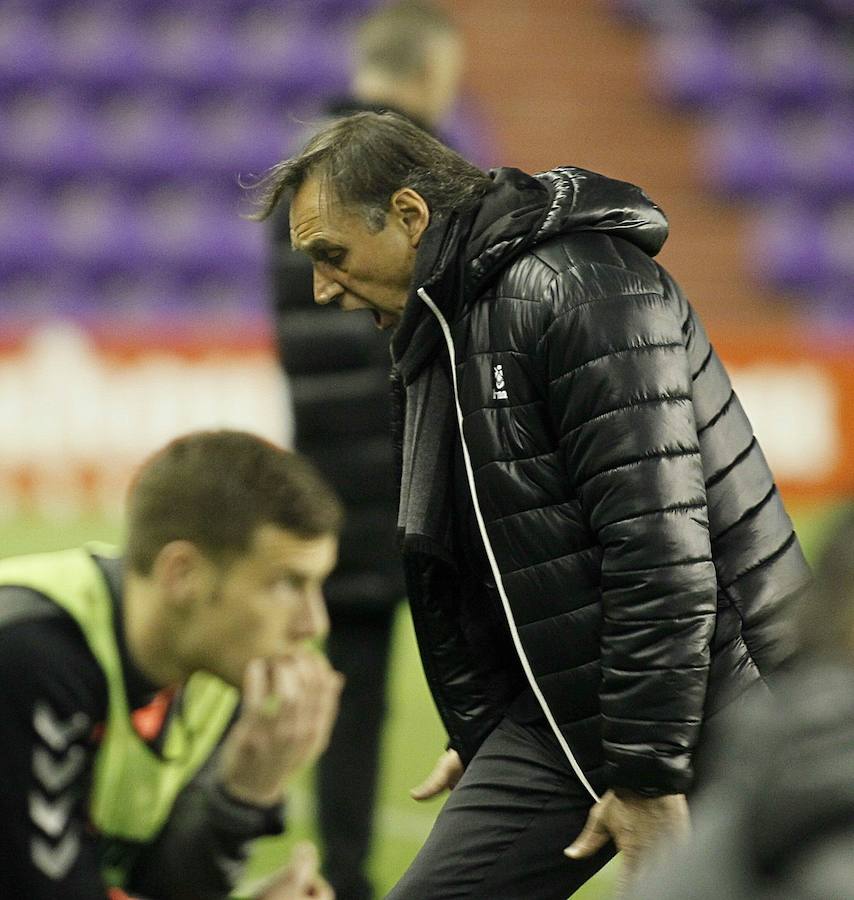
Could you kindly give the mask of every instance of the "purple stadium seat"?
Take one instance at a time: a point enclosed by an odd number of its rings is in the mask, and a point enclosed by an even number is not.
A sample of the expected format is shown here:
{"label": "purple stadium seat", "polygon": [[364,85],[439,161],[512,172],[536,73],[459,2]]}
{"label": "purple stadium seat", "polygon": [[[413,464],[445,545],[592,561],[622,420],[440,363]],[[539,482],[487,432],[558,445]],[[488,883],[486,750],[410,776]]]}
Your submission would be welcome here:
{"label": "purple stadium seat", "polygon": [[848,290],[854,293],[854,199],[847,202],[838,203],[833,206],[824,221],[824,237],[828,267],[828,280],[841,286],[847,286]]}
{"label": "purple stadium seat", "polygon": [[750,105],[717,117],[704,131],[700,147],[702,169],[715,189],[737,196],[760,196],[764,194],[798,194],[818,201],[837,198],[841,195],[854,195],[854,119],[843,106],[816,112],[792,111],[784,115]]}
{"label": "purple stadium seat", "polygon": [[223,315],[233,306],[259,315],[266,303],[264,227],[239,218],[243,196],[237,178],[260,174],[288,151],[303,128],[299,120],[317,97],[345,89],[348,61],[343,24],[353,15],[375,5],[376,0],[196,0],[178,4],[162,0],[6,0],[0,3],[0,285],[4,299],[26,308],[99,320],[106,310],[139,323],[161,320],[170,310],[204,308]]}
{"label": "purple stadium seat", "polygon": [[274,15],[248,17],[235,35],[235,61],[239,76],[238,84],[262,88],[282,102],[292,102],[298,99],[309,100],[342,90],[345,86],[350,61],[346,33],[333,27],[322,28],[297,18],[283,19]]}
{"label": "purple stadium seat", "polygon": [[18,327],[57,317],[73,317],[91,301],[84,284],[74,279],[74,274],[57,270],[49,271],[35,270],[18,273],[0,282],[0,294],[5,300],[0,306],[0,328],[4,328],[4,319],[8,319]]}
{"label": "purple stadium seat", "polygon": [[265,255],[263,229],[240,218],[237,213],[237,204],[218,198],[205,198],[193,189],[179,190],[171,189],[155,191],[143,199],[139,211],[140,246],[151,258],[161,260],[166,267],[187,272],[201,272],[210,271],[240,273],[263,267]]}
{"label": "purple stadium seat", "polygon": [[712,187],[721,192],[735,196],[752,196],[780,190],[784,179],[784,159],[774,121],[764,110],[750,103],[717,116],[704,130],[699,145],[700,169]]}
{"label": "purple stadium seat", "polygon": [[19,4],[0,5],[0,85],[3,91],[16,90],[51,78],[57,72],[54,41],[38,16],[32,11]]}
{"label": "purple stadium seat", "polygon": [[831,209],[800,207],[794,204],[778,204],[763,211],[754,223],[751,255],[758,274],[770,283],[787,288],[802,288],[835,292],[842,291],[851,292],[854,284],[854,201],[835,204]]}
{"label": "purple stadium seat", "polygon": [[290,118],[285,109],[272,98],[255,91],[212,95],[202,99],[186,111],[187,119],[196,135],[200,154],[205,157],[197,163],[234,184],[238,175],[260,174],[283,157],[301,127],[299,123]]}
{"label": "purple stadium seat", "polygon": [[841,326],[854,329],[854,290],[850,282],[846,284],[839,284],[823,289],[810,292],[810,311],[812,324],[823,326],[836,330]]}
{"label": "purple stadium seat", "polygon": [[655,41],[652,60],[653,83],[651,88],[667,101],[685,107],[720,107],[741,88],[745,74],[740,60],[732,45],[727,33],[714,23],[707,23],[701,27],[669,29]]}
{"label": "purple stadium seat", "polygon": [[117,97],[98,112],[95,140],[103,155],[105,165],[109,171],[117,173],[140,171],[162,176],[177,171],[190,171],[200,154],[195,135],[185,117],[171,105],[161,92]]}
{"label": "purple stadium seat", "polygon": [[96,182],[79,182],[71,184],[51,199],[50,206],[53,222],[53,232],[51,238],[52,251],[58,260],[68,266],[90,275],[140,263],[138,231],[130,200],[116,187]]}
{"label": "purple stadium seat", "polygon": [[61,170],[94,167],[97,163],[97,152],[92,142],[85,111],[79,111],[75,104],[73,94],[61,91],[40,92],[32,89],[13,97],[3,111],[3,126],[0,130],[0,164],[34,174],[57,168]]}
{"label": "purple stadium seat", "polygon": [[[812,17],[802,14],[788,14],[762,19],[735,32],[733,38],[739,58],[743,61],[747,74],[746,88],[758,96],[783,104],[797,103],[808,105],[833,97],[844,74],[845,55],[840,44]],[[850,61],[850,49],[847,54]]]}
{"label": "purple stadium seat", "polygon": [[854,117],[845,108],[834,108],[816,115],[804,114],[788,118],[780,127],[780,143],[783,165],[783,177],[786,185],[819,198],[834,200],[847,193],[854,196]]}
{"label": "purple stadium seat", "polygon": [[70,83],[88,90],[123,89],[139,83],[144,77],[144,51],[139,35],[121,6],[94,3],[84,5],[76,4],[63,9],[55,24],[55,43],[56,65],[63,78]]}
{"label": "purple stadium seat", "polygon": [[227,30],[223,30],[219,21],[214,17],[192,9],[176,8],[170,5],[154,16],[145,29],[147,64],[150,78],[156,83],[177,87],[209,90],[230,87],[239,77],[239,67],[236,63],[233,37]]}
{"label": "purple stadium seat", "polygon": [[828,266],[820,212],[796,203],[779,202],[764,209],[754,219],[747,256],[760,280],[778,287],[789,289],[815,288],[826,279]]}
{"label": "purple stadium seat", "polygon": [[45,252],[51,230],[49,220],[44,207],[44,198],[36,182],[27,180],[5,180],[0,183],[0,271],[7,277],[12,273],[37,269],[46,265],[49,259]]}

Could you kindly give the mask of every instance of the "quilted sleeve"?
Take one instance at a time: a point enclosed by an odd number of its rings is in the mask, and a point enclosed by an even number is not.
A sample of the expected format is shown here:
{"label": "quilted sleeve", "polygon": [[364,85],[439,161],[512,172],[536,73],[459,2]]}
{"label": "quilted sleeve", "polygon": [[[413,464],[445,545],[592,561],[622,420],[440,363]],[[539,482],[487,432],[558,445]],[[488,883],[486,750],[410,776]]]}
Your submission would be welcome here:
{"label": "quilted sleeve", "polygon": [[609,783],[652,795],[685,791],[691,781],[691,754],[698,738],[705,695],[716,604],[716,576],[711,554],[704,480],[692,399],[692,382],[677,310],[658,282],[617,266],[589,264],[558,275],[552,286],[555,317],[540,346],[547,368],[549,406],[568,475],[602,555],[601,705],[606,773]]}

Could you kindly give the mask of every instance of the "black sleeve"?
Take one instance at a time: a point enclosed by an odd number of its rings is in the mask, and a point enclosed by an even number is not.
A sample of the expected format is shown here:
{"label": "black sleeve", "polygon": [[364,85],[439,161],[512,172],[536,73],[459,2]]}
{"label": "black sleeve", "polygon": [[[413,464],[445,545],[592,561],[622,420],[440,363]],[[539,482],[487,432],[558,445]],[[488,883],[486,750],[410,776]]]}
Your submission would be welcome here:
{"label": "black sleeve", "polygon": [[178,797],[168,821],[155,842],[140,852],[127,885],[132,892],[165,900],[224,900],[238,883],[247,857],[249,842],[261,836],[281,833],[284,828],[281,807],[261,808],[245,804],[230,797],[216,779],[217,757],[214,755]]}
{"label": "black sleeve", "polygon": [[[0,590],[0,611],[5,622],[0,628],[0,724],[0,815],[2,826],[3,864],[0,868],[0,897],[25,897],[29,900],[104,900],[107,893],[99,873],[96,837],[87,826],[92,763],[97,748],[91,738],[93,727],[104,718],[106,707],[106,682],[75,623],[34,592],[18,588],[4,588]],[[29,605],[37,610],[37,615],[17,616],[9,611]]]}
{"label": "black sleeve", "polygon": [[659,285],[636,272],[602,264],[588,265],[584,289],[575,272],[561,274],[552,285],[561,311],[542,339],[549,371],[549,399],[569,475],[602,554],[601,583],[603,622],[601,638],[603,742],[608,783],[652,794],[685,792],[692,778],[691,758],[702,722],[718,587],[710,542],[704,475],[692,399],[692,380],[679,319]]}

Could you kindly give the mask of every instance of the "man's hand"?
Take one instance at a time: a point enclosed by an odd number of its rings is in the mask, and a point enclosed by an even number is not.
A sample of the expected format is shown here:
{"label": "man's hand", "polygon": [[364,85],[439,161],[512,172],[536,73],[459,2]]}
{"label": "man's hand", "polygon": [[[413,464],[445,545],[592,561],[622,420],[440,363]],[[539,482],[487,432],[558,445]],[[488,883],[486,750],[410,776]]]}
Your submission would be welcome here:
{"label": "man's hand", "polygon": [[337,712],[344,677],[333,670],[324,656],[308,649],[302,649],[286,657],[274,660],[255,659],[248,664],[244,678],[241,713],[223,743],[220,765],[220,778],[228,794],[241,801],[259,806],[270,806],[282,800],[285,783],[299,770],[314,761],[327,746]]}
{"label": "man's hand", "polygon": [[681,794],[647,797],[625,789],[618,789],[618,794],[609,789],[591,809],[583,831],[564,852],[571,859],[590,857],[612,839],[624,856],[619,891],[636,875],[638,867],[644,860],[650,847],[664,837],[686,838],[691,828],[686,798]]}
{"label": "man's hand", "polygon": [[273,883],[261,893],[259,900],[322,900],[334,900],[334,891],[318,872],[318,855],[315,846],[309,842],[302,842],[294,848],[290,865]]}
{"label": "man's hand", "polygon": [[441,755],[432,771],[421,784],[410,790],[410,796],[417,801],[427,800],[447,790],[452,790],[460,780],[464,770],[462,762],[457,752],[450,748]]}

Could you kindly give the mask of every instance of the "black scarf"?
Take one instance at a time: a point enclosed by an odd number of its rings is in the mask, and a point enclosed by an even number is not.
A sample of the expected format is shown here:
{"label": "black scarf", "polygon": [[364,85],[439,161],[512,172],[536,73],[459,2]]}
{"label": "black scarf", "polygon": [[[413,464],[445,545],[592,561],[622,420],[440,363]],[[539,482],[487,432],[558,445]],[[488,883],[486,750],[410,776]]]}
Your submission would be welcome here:
{"label": "black scarf", "polygon": [[[421,553],[453,563],[452,470],[457,429],[450,365],[441,328],[434,314],[416,293],[416,288],[423,288],[450,319],[462,291],[465,256],[456,252],[471,224],[472,214],[455,214],[431,223],[422,239],[413,280],[413,289],[391,343],[393,366],[393,430],[399,470],[400,496],[398,531],[403,554]],[[456,253],[459,262],[455,265],[448,264]]]}
{"label": "black scarf", "polygon": [[391,344],[393,364],[393,423],[400,487],[398,531],[404,556],[411,552],[423,553],[453,563],[453,500],[455,443],[458,438],[456,408],[444,336],[434,314],[416,292],[424,289],[450,323],[456,320],[489,281],[542,232],[551,209],[554,190],[546,183],[512,168],[493,171],[494,187],[477,203],[431,222],[419,247],[411,292]]}

